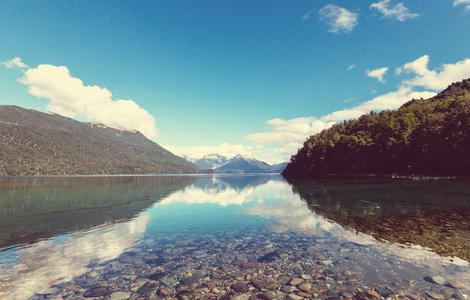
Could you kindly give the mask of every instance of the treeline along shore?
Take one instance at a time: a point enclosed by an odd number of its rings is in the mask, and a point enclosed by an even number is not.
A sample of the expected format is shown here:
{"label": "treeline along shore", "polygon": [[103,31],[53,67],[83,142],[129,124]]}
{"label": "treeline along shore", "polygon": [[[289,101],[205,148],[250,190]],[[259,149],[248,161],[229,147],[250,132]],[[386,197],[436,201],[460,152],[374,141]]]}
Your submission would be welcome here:
{"label": "treeline along shore", "polygon": [[308,138],[292,159],[282,174],[287,177],[298,176],[306,177],[334,174],[365,174],[405,176],[414,176],[418,175],[446,177],[459,176],[466,177],[470,176],[470,78],[452,84],[439,94],[429,99],[414,99],[404,104],[397,110],[385,110],[377,113],[373,111],[358,118],[333,125],[332,127]]}

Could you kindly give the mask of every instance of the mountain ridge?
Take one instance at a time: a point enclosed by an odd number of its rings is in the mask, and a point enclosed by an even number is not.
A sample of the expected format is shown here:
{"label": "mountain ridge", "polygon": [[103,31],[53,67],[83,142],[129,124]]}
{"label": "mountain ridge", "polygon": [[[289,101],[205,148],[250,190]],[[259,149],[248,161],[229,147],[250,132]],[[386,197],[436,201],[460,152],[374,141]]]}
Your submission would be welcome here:
{"label": "mountain ridge", "polygon": [[112,127],[97,122],[81,122],[53,113],[45,113],[17,106],[3,105],[0,109],[1,146],[0,151],[0,175],[7,176],[42,175],[95,175],[104,174],[167,174],[198,173],[202,172],[197,166],[180,157],[173,154],[154,142],[149,140],[139,131]]}
{"label": "mountain ridge", "polygon": [[271,166],[265,162],[261,161],[249,156],[238,154],[231,158],[215,153],[207,154],[202,158],[193,160],[196,165],[202,169],[213,169],[217,173],[281,173],[284,168],[287,164],[287,162]]}
{"label": "mountain ridge", "polygon": [[200,168],[203,169],[214,169],[219,167],[228,162],[230,160],[226,157],[215,153],[210,153],[212,154],[207,154],[202,157],[202,158],[198,159],[194,159],[190,160],[192,162]]}

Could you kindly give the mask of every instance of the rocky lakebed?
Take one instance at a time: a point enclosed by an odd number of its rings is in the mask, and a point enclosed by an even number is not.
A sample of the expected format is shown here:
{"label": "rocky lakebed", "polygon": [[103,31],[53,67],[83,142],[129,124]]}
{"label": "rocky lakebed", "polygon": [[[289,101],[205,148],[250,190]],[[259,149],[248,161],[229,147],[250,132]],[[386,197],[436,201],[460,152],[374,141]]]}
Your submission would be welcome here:
{"label": "rocky lakebed", "polygon": [[[69,281],[56,284],[32,295],[27,299],[110,299],[114,300],[137,299],[175,299],[179,300],[202,299],[264,300],[281,299],[297,300],[306,299],[452,299],[468,299],[470,295],[468,287],[469,269],[443,260],[436,266],[435,260],[427,260],[417,257],[411,260],[400,255],[399,250],[393,251],[385,244],[382,249],[373,249],[367,246],[326,236],[311,236],[295,232],[275,232],[265,229],[216,231],[212,234],[201,234],[192,232],[168,235],[162,234],[141,240],[115,259],[101,263],[93,262],[87,265],[87,272]],[[436,267],[441,271],[439,275],[434,274]]]}

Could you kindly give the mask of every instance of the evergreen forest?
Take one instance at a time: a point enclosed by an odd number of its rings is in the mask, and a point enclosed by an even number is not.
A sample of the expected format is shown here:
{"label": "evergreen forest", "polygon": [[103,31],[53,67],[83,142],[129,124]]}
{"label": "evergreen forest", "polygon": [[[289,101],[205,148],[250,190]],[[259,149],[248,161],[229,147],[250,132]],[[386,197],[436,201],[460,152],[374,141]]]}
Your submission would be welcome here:
{"label": "evergreen forest", "polygon": [[292,156],[289,164],[283,172],[284,176],[312,176],[334,174],[370,174],[387,175],[396,174],[411,175],[470,176],[470,78],[460,82],[454,83],[437,95],[429,99],[414,99],[404,104],[397,110],[376,112],[372,111],[358,118],[339,123],[307,139],[298,153]]}

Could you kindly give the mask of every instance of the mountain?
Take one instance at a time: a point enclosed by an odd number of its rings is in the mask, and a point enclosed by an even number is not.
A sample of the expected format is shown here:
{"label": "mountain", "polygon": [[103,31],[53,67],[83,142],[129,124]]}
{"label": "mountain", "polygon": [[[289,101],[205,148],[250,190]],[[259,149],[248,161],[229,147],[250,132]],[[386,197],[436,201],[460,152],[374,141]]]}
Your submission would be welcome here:
{"label": "mountain", "polygon": [[264,162],[245,156],[239,154],[234,157],[229,159],[223,155],[217,154],[206,154],[203,158],[199,159],[191,159],[185,158],[191,161],[200,168],[205,170],[209,169],[213,169],[217,173],[281,173],[284,169],[288,163],[287,162],[279,164],[273,165],[272,166]]}
{"label": "mountain", "polygon": [[218,154],[208,154],[203,157],[203,158],[192,161],[195,165],[202,169],[215,169],[223,165],[229,161],[226,157]]}
{"label": "mountain", "polygon": [[275,173],[282,173],[284,169],[285,169],[288,164],[288,162],[283,162],[283,163],[272,165],[271,164],[272,172]]}
{"label": "mountain", "polygon": [[268,164],[264,162],[238,154],[229,161],[223,165],[214,169],[218,173],[269,173],[274,172],[273,168]]}
{"label": "mountain", "polygon": [[414,99],[402,105],[398,110],[390,111],[386,110],[379,113],[372,112],[355,119],[336,124],[330,128],[308,138],[301,149],[291,159],[290,163],[282,173],[286,176],[311,176],[333,174],[396,174],[419,175],[454,176],[470,176],[470,78],[453,84],[437,95],[429,99]]}
{"label": "mountain", "polygon": [[81,122],[53,113],[44,113],[15,106],[0,106],[0,130],[1,134],[0,161],[0,175],[16,176],[21,175],[75,175],[98,174],[122,174],[201,173],[200,169],[195,165],[182,158],[175,155],[148,139],[138,131],[110,127],[99,123]]}

